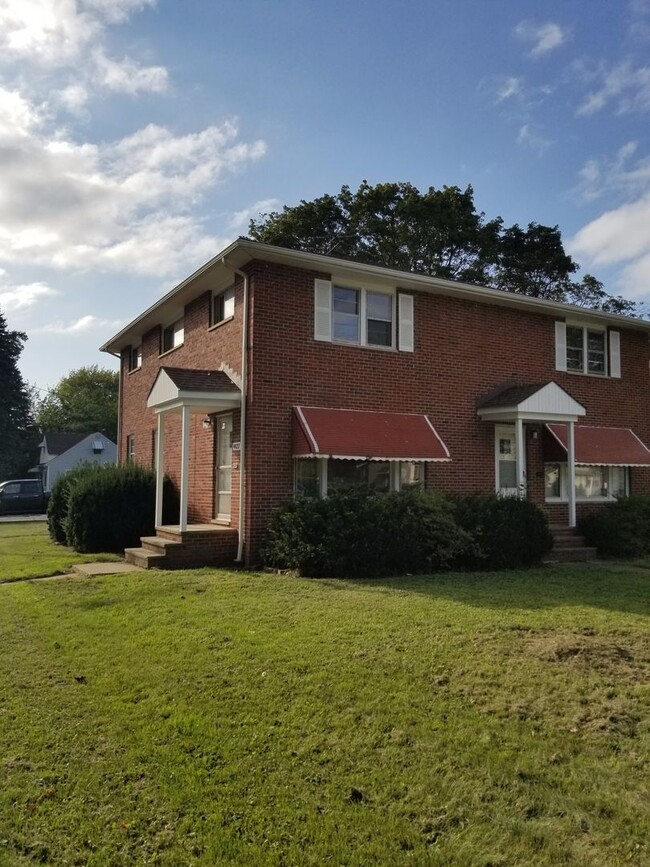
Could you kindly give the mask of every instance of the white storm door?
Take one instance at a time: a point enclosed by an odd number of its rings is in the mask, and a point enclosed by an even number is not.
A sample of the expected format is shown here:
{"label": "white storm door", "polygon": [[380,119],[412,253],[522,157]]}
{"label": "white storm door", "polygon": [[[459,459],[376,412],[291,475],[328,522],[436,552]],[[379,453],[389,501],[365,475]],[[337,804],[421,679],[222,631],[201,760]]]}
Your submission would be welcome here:
{"label": "white storm door", "polygon": [[233,421],[232,416],[222,416],[216,418],[216,455],[215,478],[215,514],[218,521],[229,522],[231,518],[232,470],[232,441]]}
{"label": "white storm door", "polygon": [[503,496],[519,496],[519,491],[517,481],[517,463],[515,425],[497,426],[495,430],[495,456],[496,492]]}

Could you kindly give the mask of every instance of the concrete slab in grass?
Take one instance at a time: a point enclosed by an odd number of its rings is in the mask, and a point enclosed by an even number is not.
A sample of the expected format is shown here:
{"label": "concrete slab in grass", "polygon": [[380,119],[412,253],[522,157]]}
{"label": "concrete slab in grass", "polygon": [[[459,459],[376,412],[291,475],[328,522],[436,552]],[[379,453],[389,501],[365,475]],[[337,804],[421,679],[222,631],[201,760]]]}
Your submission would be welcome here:
{"label": "concrete slab in grass", "polygon": [[140,567],[129,564],[123,561],[117,562],[101,562],[77,564],[72,567],[74,572],[89,577],[138,572],[146,571]]}

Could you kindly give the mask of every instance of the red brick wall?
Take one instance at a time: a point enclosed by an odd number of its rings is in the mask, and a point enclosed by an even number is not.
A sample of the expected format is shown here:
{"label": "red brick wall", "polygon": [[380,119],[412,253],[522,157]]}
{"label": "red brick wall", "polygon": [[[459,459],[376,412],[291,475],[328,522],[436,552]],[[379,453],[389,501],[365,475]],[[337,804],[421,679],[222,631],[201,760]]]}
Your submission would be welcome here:
{"label": "red brick wall", "polygon": [[[239,376],[241,369],[242,285],[241,279],[236,285],[234,318],[209,331],[210,293],[205,293],[185,307],[184,344],[160,357],[160,328],[156,328],[143,336],[142,368],[128,373],[128,351],[122,354],[122,406],[119,441],[120,461],[125,460],[127,435],[135,435],[135,455],[137,462],[145,466],[153,466],[152,434],[156,427],[156,414],[146,406],[148,395],[161,366],[211,370],[216,370],[225,362]],[[189,467],[189,521],[201,523],[210,521],[214,514],[214,432],[203,428],[204,414],[191,416]],[[165,419],[165,470],[178,486],[180,479],[180,414],[166,414]],[[238,471],[233,470],[233,500],[232,504],[235,528],[238,503]],[[234,416],[234,433],[238,435],[239,413]]]}
{"label": "red brick wall", "polygon": [[[494,491],[494,424],[478,420],[475,402],[508,379],[519,383],[556,382],[587,408],[585,423],[632,427],[646,443],[650,442],[650,421],[647,411],[649,350],[646,335],[621,329],[622,379],[611,379],[567,374],[555,370],[555,317],[415,292],[415,353],[403,353],[320,342],[313,339],[313,280],[328,275],[256,261],[250,264],[249,383],[245,530],[247,559],[254,561],[271,510],[292,497],[291,414],[294,404],[427,413],[452,454],[451,463],[427,465],[427,485],[452,492]],[[151,465],[151,432],[155,425],[154,414],[146,409],[146,398],[160,366],[218,369],[223,361],[240,373],[242,286],[237,282],[235,319],[208,332],[209,295],[203,295],[186,308],[184,346],[158,358],[159,328],[144,336],[142,370],[124,375],[120,447],[124,455],[126,435],[135,433],[137,460]],[[190,452],[190,520],[204,522],[212,518],[214,495],[213,433],[202,429],[200,416],[193,425]],[[543,503],[544,488],[541,426],[533,440],[533,426],[526,426],[528,474],[531,497]],[[167,419],[166,470],[177,480],[180,461],[178,417]],[[633,490],[650,492],[650,471],[633,469]],[[232,527],[237,527],[238,471],[233,469]],[[554,519],[566,519],[566,506],[554,507]],[[235,416],[235,439],[239,439],[239,416]]]}
{"label": "red brick wall", "polygon": [[[316,276],[327,278],[331,275],[257,262],[251,266],[254,319],[254,342],[249,411],[249,428],[251,489],[247,510],[247,550],[253,557],[271,510],[292,496],[291,406],[300,405],[427,413],[450,451],[451,463],[427,465],[427,486],[455,492],[494,491],[494,424],[477,419],[476,400],[508,380],[524,383],[555,381],[587,408],[587,423],[632,427],[646,443],[650,442],[650,423],[646,405],[648,393],[648,339],[641,333],[621,330],[622,379],[598,378],[555,371],[555,317],[440,296],[415,294],[415,353],[402,353],[315,341],[313,337],[313,281]],[[532,497],[543,503],[544,489],[541,427],[536,441],[526,425],[528,466]],[[650,491],[650,470],[633,470],[633,489]],[[559,506],[556,513],[566,518],[566,507]]]}

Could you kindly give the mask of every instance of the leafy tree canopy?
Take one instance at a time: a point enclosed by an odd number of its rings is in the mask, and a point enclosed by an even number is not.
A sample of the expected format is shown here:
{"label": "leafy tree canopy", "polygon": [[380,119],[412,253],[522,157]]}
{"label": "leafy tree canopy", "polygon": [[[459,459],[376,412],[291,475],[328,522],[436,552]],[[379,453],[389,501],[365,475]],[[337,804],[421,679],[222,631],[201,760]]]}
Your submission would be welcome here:
{"label": "leafy tree canopy", "polygon": [[488,219],[475,208],[473,188],[443,187],[440,191],[431,186],[424,194],[410,183],[402,182],[370,185],[364,180],[354,193],[345,185],[336,196],[330,194],[267,214],[250,222],[249,235],[254,240],[284,247],[352,259],[372,264],[484,285],[502,290],[629,315],[637,314],[635,303],[609,295],[597,279],[587,274],[580,282],[572,279],[579,267],[564,249],[559,228],[530,223],[525,230],[519,226],[504,227],[502,218]]}
{"label": "leafy tree canopy", "polygon": [[10,478],[22,477],[35,459],[36,434],[32,426],[30,402],[30,394],[18,368],[18,361],[27,337],[23,332],[9,330],[4,316],[0,310],[0,481]]}
{"label": "leafy tree canopy", "polygon": [[109,438],[115,441],[117,436],[117,427],[119,376],[117,372],[99,368],[95,365],[74,370],[64,377],[60,381],[45,397],[36,408],[36,419],[41,431],[87,433],[98,431],[105,433]]}

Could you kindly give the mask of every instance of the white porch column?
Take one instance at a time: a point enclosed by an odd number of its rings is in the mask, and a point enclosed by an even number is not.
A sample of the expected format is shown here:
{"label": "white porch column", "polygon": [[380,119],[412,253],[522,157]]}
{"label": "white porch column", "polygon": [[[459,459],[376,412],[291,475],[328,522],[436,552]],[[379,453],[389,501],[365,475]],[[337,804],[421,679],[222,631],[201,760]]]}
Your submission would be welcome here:
{"label": "white porch column", "polygon": [[521,498],[525,498],[525,443],[523,429],[523,422],[521,418],[517,418],[515,424],[515,446],[517,496]]}
{"label": "white porch column", "polygon": [[181,532],[187,531],[188,499],[188,488],[189,480],[188,476],[189,454],[189,445],[190,407],[185,405],[182,409],[181,448],[180,500],[180,528]]}
{"label": "white porch column", "polygon": [[155,511],[155,527],[162,525],[163,517],[163,494],[164,472],[164,414],[160,411],[157,415],[156,459],[156,488]]}
{"label": "white porch column", "polygon": [[573,421],[567,423],[567,461],[568,477],[567,481],[568,489],[568,497],[569,527],[574,528],[576,525],[576,499],[575,488],[576,484],[575,471],[575,433],[574,429],[575,425]]}

